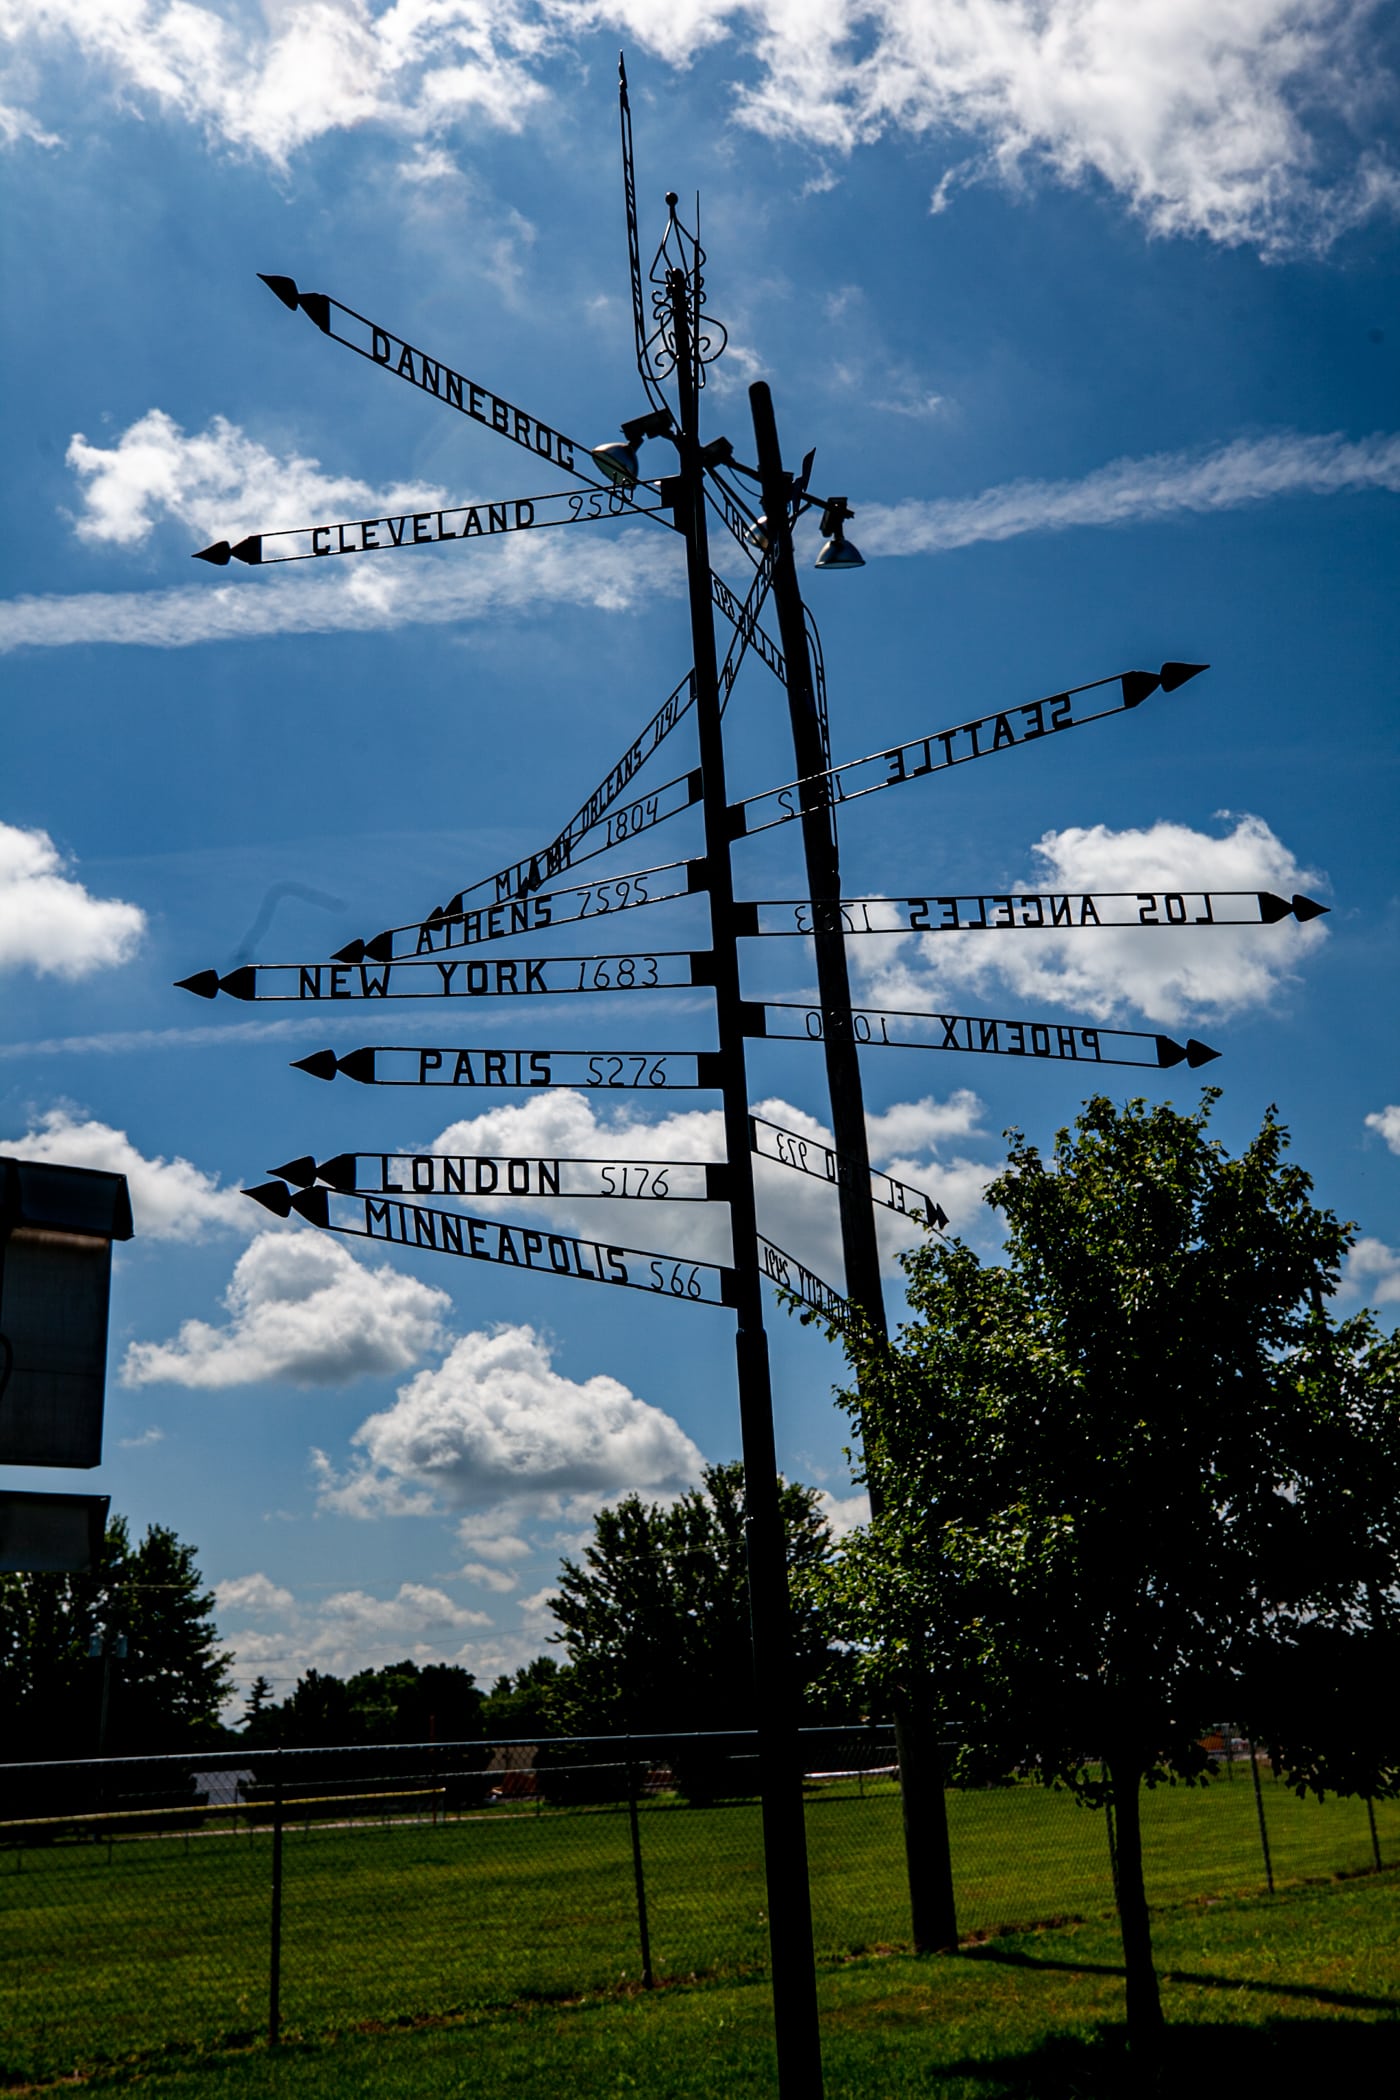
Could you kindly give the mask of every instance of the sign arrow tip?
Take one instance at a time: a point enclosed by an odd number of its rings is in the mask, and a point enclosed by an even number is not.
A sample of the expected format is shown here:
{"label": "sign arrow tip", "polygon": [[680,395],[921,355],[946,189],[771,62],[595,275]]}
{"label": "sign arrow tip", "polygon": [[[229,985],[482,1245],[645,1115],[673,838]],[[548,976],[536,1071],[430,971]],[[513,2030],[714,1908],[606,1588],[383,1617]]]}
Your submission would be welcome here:
{"label": "sign arrow tip", "polygon": [[1133,669],[1120,675],[1124,708],[1134,709],[1159,688],[1163,681],[1158,674]]}
{"label": "sign arrow tip", "polygon": [[1160,671],[1160,682],[1162,690],[1167,693],[1175,691],[1191,679],[1209,669],[1209,664],[1170,661],[1163,664]]}
{"label": "sign arrow tip", "polygon": [[339,1068],[338,1060],[335,1052],[329,1049],[314,1053],[303,1059],[291,1061],[291,1068],[305,1071],[319,1079],[329,1081],[334,1079]]}
{"label": "sign arrow tip", "polygon": [[355,1188],[357,1155],[348,1153],[336,1156],[321,1163],[316,1169],[316,1178],[338,1192],[351,1193]]}
{"label": "sign arrow tip", "polygon": [[184,989],[205,999],[215,999],[220,988],[220,979],[218,971],[207,969],[193,974],[185,979],[175,981],[175,988]]}
{"label": "sign arrow tip", "polygon": [[301,309],[323,333],[330,333],[330,301],[326,294],[312,292],[299,294],[298,302]]}
{"label": "sign arrow tip", "polygon": [[1185,1052],[1186,1059],[1190,1068],[1195,1069],[1218,1058],[1222,1054],[1195,1039],[1188,1039]]}
{"label": "sign arrow tip", "polygon": [[309,1154],[267,1171],[299,1187],[308,1187],[314,1184],[317,1173],[315,1160]]}
{"label": "sign arrow tip", "polygon": [[1275,893],[1265,891],[1257,893],[1257,901],[1261,922],[1270,925],[1279,923],[1291,913],[1293,908],[1289,901]]}
{"label": "sign arrow tip", "polygon": [[256,998],[256,966],[244,965],[218,979],[218,989],[231,996],[246,1001]]}
{"label": "sign arrow tip", "polygon": [[1159,1067],[1166,1068],[1173,1067],[1187,1057],[1188,1051],[1171,1038],[1160,1034],[1155,1038]]}
{"label": "sign arrow tip", "polygon": [[299,302],[299,294],[297,286],[293,278],[283,275],[258,272],[259,278],[289,311],[296,312]]}
{"label": "sign arrow tip", "polygon": [[294,1193],[289,1199],[290,1207],[309,1222],[324,1228],[329,1224],[329,1203],[328,1192],[322,1188],[314,1187]]}
{"label": "sign arrow tip", "polygon": [[278,1217],[287,1218],[291,1213],[292,1199],[288,1190],[280,1181],[272,1181],[256,1187],[243,1189],[241,1193],[258,1203]]}
{"label": "sign arrow tip", "polygon": [[1291,901],[1293,914],[1300,923],[1305,923],[1318,916],[1328,914],[1330,908],[1304,896],[1295,894]]}
{"label": "sign arrow tip", "polygon": [[347,944],[338,951],[334,951],[331,959],[335,962],[348,965],[358,964],[363,958],[366,951],[364,941],[356,939]]}
{"label": "sign arrow tip", "polygon": [[226,566],[231,558],[232,550],[230,543],[226,541],[219,541],[202,550],[197,550],[191,557],[218,566]]}

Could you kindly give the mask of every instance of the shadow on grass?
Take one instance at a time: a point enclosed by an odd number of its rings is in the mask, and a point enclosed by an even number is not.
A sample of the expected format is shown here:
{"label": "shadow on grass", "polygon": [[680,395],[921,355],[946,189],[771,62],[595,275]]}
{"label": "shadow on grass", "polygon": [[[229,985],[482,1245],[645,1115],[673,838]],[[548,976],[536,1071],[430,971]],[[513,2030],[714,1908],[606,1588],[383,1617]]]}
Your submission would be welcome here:
{"label": "shadow on grass", "polygon": [[[1219,1973],[1198,1973],[1163,1967],[1158,1970],[1159,1981],[1225,1991],[1231,1994],[1252,1993],[1275,1998],[1291,1998],[1348,2009],[1400,2014],[1400,1998],[1367,1994],[1310,1984],[1291,1984],[1277,1980],[1243,1979]],[[1026,1969],[1124,1977],[1125,1972],[1121,1964],[1043,1957],[1022,1951],[990,1945],[962,1949],[960,1959],[986,1961]]]}
{"label": "shadow on grass", "polygon": [[1142,2100],[1153,2093],[1174,2100],[1192,2092],[1263,2092],[1311,2094],[1336,2089],[1366,2095],[1393,2090],[1397,2040],[1390,2021],[1284,2019],[1255,2026],[1203,2023],[1168,2028],[1156,2074],[1139,2059],[1129,2058],[1122,2026],[1104,2028],[1090,2038],[1058,2036],[1021,2055],[939,2065],[939,2081],[960,2078],[986,2100]]}

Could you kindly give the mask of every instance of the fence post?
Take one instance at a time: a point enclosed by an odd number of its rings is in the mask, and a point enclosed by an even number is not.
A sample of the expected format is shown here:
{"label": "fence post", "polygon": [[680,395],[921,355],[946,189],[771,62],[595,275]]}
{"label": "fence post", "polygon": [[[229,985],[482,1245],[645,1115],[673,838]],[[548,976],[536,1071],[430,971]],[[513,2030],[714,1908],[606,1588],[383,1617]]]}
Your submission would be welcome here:
{"label": "fence post", "polygon": [[269,1981],[268,2041],[270,2048],[278,2045],[280,2029],[280,1992],[283,1862],[283,1803],[282,1754],[279,1748],[276,1754],[276,1772],[273,1791],[273,1815]]}
{"label": "fence post", "polygon": [[647,1904],[639,1827],[637,1773],[635,1764],[629,1759],[626,1767],[630,1832],[642,1960],[643,1988],[650,1990],[654,1983],[650,1943]]}
{"label": "fence post", "polygon": [[1260,1835],[1266,1871],[1268,1891],[1273,1895],[1275,1886],[1262,1792],[1257,1765],[1257,1754],[1252,1739],[1246,1739],[1250,1760]]}
{"label": "fence post", "polygon": [[1112,1886],[1116,1905],[1118,1901],[1119,1887],[1118,1858],[1113,1804],[1111,1800],[1105,1800],[1106,1828]]}
{"label": "fence post", "polygon": [[1368,1794],[1366,1804],[1372,1848],[1375,1869],[1379,1871],[1382,1867],[1382,1859],[1375,1816],[1373,1799]]}

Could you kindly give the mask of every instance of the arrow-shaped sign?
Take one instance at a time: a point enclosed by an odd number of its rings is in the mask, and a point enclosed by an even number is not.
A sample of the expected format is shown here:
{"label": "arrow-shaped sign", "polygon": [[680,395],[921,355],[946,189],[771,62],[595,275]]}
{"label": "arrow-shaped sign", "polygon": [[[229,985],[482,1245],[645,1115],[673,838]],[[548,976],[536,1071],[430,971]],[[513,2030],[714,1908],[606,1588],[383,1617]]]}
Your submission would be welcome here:
{"label": "arrow-shaped sign", "polygon": [[747,936],[790,936],[837,930],[848,934],[929,933],[981,930],[1073,930],[1093,928],[1274,925],[1291,916],[1304,923],[1328,912],[1330,908],[1300,894],[1289,899],[1267,891],[1182,891],[1002,893],[850,898],[824,904],[798,899],[769,899],[735,904],[740,933]]}
{"label": "arrow-shaped sign", "polygon": [[667,514],[639,499],[653,494],[646,484],[585,493],[573,491],[253,533],[232,544],[224,539],[196,552],[192,557],[222,567],[232,559],[249,566],[270,566],[323,558],[458,542],[622,516],[657,516],[669,524]]}
{"label": "arrow-shaped sign", "polygon": [[318,1164],[309,1154],[268,1170],[281,1180],[307,1190],[319,1181],[338,1193],[424,1197],[538,1197],[573,1200],[612,1199],[683,1202],[727,1201],[729,1168],[721,1162],[598,1159],[501,1155],[395,1154],[363,1152],[341,1154]]}
{"label": "arrow-shaped sign", "polygon": [[487,998],[510,996],[562,996],[659,988],[688,988],[713,984],[713,960],[709,950],[637,954],[404,961],[381,964],[294,964],[245,965],[221,976],[211,968],[176,982],[177,987],[208,999],[222,992],[241,1000],[273,1003],[378,999]]}
{"label": "arrow-shaped sign", "polygon": [[830,1324],[842,1330],[850,1324],[852,1309],[849,1302],[815,1274],[760,1234],[758,1241],[759,1255],[764,1275],[782,1292],[803,1302]]}
{"label": "arrow-shaped sign", "polygon": [[[1118,1029],[910,1010],[852,1009],[851,1024],[856,1042],[865,1045],[1000,1055],[1092,1065],[1107,1064],[1170,1068],[1184,1061],[1194,1070],[1221,1055],[1193,1038],[1182,1046],[1166,1035]],[[768,1002],[746,1009],[746,1035],[788,1040],[821,1040],[832,1019],[817,1008],[786,1002]],[[1132,1054],[1137,1045],[1150,1046],[1151,1055]],[[935,1038],[921,1031],[938,1030]]]}
{"label": "arrow-shaped sign", "polygon": [[281,1218],[294,1212],[321,1229],[373,1241],[423,1248],[483,1262],[642,1291],[683,1302],[726,1306],[736,1303],[734,1270],[719,1265],[603,1243],[566,1234],[525,1229],[517,1225],[369,1195],[342,1196],[318,1187],[291,1192],[278,1180],[243,1192]]}
{"label": "arrow-shaped sign", "polygon": [[773,1160],[835,1186],[858,1186],[863,1175],[869,1179],[871,1201],[896,1213],[917,1218],[922,1217],[942,1231],[948,1223],[947,1214],[932,1197],[872,1167],[864,1167],[848,1155],[769,1122],[766,1118],[750,1115],[750,1147],[756,1155]]}
{"label": "arrow-shaped sign", "polygon": [[694,859],[616,875],[561,889],[536,891],[496,903],[485,903],[383,931],[368,941],[354,941],[334,953],[334,962],[351,964],[413,960],[482,945],[591,918],[611,917],[642,906],[676,900],[707,889],[706,861]]}
{"label": "arrow-shaped sign", "polygon": [[[488,905],[523,898],[577,863],[597,857],[699,802],[703,789],[698,768],[676,777],[649,794],[619,808],[615,805],[640,770],[689,711],[694,701],[694,673],[688,671],[628,748],[553,840],[545,847],[459,890],[446,905],[435,907],[421,923],[425,930],[463,914],[468,900],[485,895]],[[580,851],[584,839],[601,828],[603,837],[586,851]],[[362,959],[346,951],[338,959]]]}
{"label": "arrow-shaped sign", "polygon": [[[282,304],[294,313],[299,308],[323,333],[365,359],[541,459],[552,462],[591,486],[600,486],[587,449],[549,425],[330,296],[315,292],[302,292],[292,278],[279,274],[257,273]],[[589,462],[586,468],[576,465],[576,455]]]}
{"label": "arrow-shaped sign", "polygon": [[362,1047],[342,1056],[328,1049],[294,1061],[292,1067],[329,1082],[341,1074],[362,1084],[534,1090],[553,1088],[648,1091],[717,1089],[722,1085],[718,1053],[688,1051],[597,1051],[411,1045]]}
{"label": "arrow-shaped sign", "polygon": [[[801,817],[804,793],[819,804],[842,803],[1121,712],[1133,710],[1158,689],[1171,693],[1209,666],[1168,661],[1157,673],[1129,671],[951,727],[745,799],[729,808],[731,835],[746,836]],[[1075,707],[1077,697],[1115,684],[1121,696],[1110,706],[1087,712]]]}

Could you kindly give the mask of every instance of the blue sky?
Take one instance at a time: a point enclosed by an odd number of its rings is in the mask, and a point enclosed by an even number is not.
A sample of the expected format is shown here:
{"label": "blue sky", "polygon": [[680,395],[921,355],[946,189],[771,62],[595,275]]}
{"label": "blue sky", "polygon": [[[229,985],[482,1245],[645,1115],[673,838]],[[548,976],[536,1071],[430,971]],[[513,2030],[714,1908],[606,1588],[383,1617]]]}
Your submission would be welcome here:
{"label": "blue sky", "polygon": [[[485,1679],[539,1651],[550,1576],[609,1495],[672,1492],[738,1447],[728,1315],[427,1256],[385,1253],[270,1219],[235,1192],[289,1156],[389,1148],[701,1159],[718,1141],[713,1096],[427,1095],[317,1084],[289,1060],[378,1040],[645,1050],[711,1043],[706,994],[679,991],[390,1014],[195,1003],[171,981],[210,964],[321,959],[546,842],[604,775],[689,665],[679,548],[660,528],[624,523],[263,572],[190,563],[210,540],[326,520],[550,492],[563,477],[328,342],[257,282],[269,270],[338,297],[588,445],[645,407],[633,370],[613,88],[618,43],[629,49],[644,245],[660,237],[666,188],[701,197],[711,306],[731,334],[706,396],[707,429],[752,456],[747,383],[769,378],[789,455],[817,446],[816,488],[849,493],[862,572],[806,576],[826,651],[834,755],[845,759],[1136,665],[1209,660],[1210,674],[1131,713],[854,806],[841,830],[849,894],[1163,888],[1305,891],[1332,907],[1309,927],[857,941],[852,966],[865,1002],[1197,1035],[1219,1049],[1217,1130],[1236,1147],[1276,1101],[1322,1200],[1359,1224],[1342,1303],[1400,1304],[1400,1075],[1396,1069],[1395,689],[1400,418],[1394,19],[1371,5],[880,0],[822,5],[482,0],[215,8],[153,0],[10,0],[0,125],[6,148],[4,759],[0,777],[0,1147],[129,1172],[139,1235],[117,1258],[103,1490],[138,1523],[167,1521],[197,1545],[244,1679],[414,1655],[462,1659]],[[1046,1144],[1085,1091],[1071,1068],[915,1049],[866,1053],[872,1146],[990,1254],[997,1231],[979,1198],[1014,1124]],[[781,1461],[854,1515],[833,1351],[774,1307],[772,1332]],[[578,1203],[508,1213],[632,1245],[725,1258],[722,1217],[673,1205]],[[789,778],[782,690],[751,660],[728,713],[730,785],[744,795]],[[765,1228],[839,1287],[839,1248],[825,1193],[773,1166],[760,1177]],[[751,1093],[777,1120],[819,1129],[822,1068],[806,1044],[752,1046]],[[789,827],[736,848],[741,895],[796,895],[796,844]],[[811,986],[805,943],[766,942],[745,954],[751,995],[801,999]],[[633,913],[611,944],[683,949],[704,939],[697,905]],[[614,873],[699,851],[694,812],[597,864]],[[1109,1092],[1193,1102],[1201,1083],[1181,1070],[1104,1073]],[[691,762],[686,725],[651,764],[657,782]]]}

